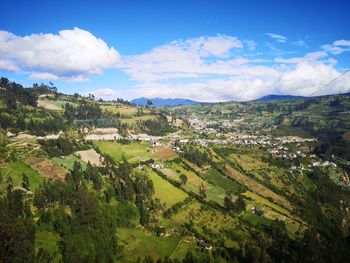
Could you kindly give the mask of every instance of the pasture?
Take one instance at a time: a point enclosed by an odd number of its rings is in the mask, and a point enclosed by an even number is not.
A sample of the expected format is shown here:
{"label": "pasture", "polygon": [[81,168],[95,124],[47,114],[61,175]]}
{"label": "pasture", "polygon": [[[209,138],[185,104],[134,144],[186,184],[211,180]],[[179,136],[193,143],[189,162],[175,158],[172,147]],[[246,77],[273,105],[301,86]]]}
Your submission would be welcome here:
{"label": "pasture", "polygon": [[138,256],[142,259],[146,256],[151,256],[155,262],[160,258],[171,255],[177,247],[180,240],[178,237],[171,236],[169,237],[161,237],[157,236],[146,230],[139,228],[132,229],[128,228],[119,228],[118,231],[118,238],[121,244],[124,246],[119,259],[118,257],[117,262],[137,262]]}
{"label": "pasture", "polygon": [[22,174],[24,173],[28,176],[30,185],[29,184],[29,188],[32,192],[33,191],[41,185],[43,181],[43,178],[34,170],[29,166],[23,162],[21,161],[18,161],[11,163],[9,167],[5,168],[0,168],[0,173],[2,178],[2,182],[0,185],[1,189],[1,192],[6,192],[6,184],[3,183],[7,181],[8,177],[12,177],[11,178],[13,182],[13,186],[22,186],[22,183],[23,179]]}
{"label": "pasture", "polygon": [[38,106],[44,107],[45,108],[49,110],[63,111],[64,109],[64,105],[67,103],[71,104],[73,107],[77,107],[77,103],[71,102],[64,100],[53,100],[43,99],[39,99],[38,102]]}
{"label": "pasture", "polygon": [[136,163],[140,161],[145,161],[157,157],[152,151],[150,146],[148,142],[133,142],[124,145],[117,142],[105,141],[95,141],[94,144],[99,148],[102,153],[107,154],[115,161],[118,162],[122,161],[122,156],[125,156],[130,163]]}
{"label": "pasture", "polygon": [[241,184],[246,186],[247,188],[260,195],[266,198],[270,197],[271,198],[276,202],[280,204],[289,210],[293,210],[291,203],[282,196],[270,190],[270,189],[251,178],[245,175],[244,175],[227,164],[224,165],[225,174],[232,177],[235,180]]}
{"label": "pasture", "polygon": [[138,108],[124,105],[122,105],[104,104],[103,104],[99,106],[103,109],[102,110],[114,113],[118,113],[125,116],[130,117],[131,117],[137,113],[137,109]]}
{"label": "pasture", "polygon": [[163,205],[165,202],[165,208],[169,208],[175,204],[184,200],[188,195],[180,189],[174,186],[166,180],[161,177],[153,171],[151,169],[147,169],[147,173],[153,183],[155,191],[154,197],[159,199]]}
{"label": "pasture", "polygon": [[241,188],[239,184],[233,180],[226,177],[218,171],[212,168],[203,173],[202,176],[203,178],[210,183],[214,184],[222,188],[228,192],[235,194],[237,194],[241,192]]}
{"label": "pasture", "polygon": [[63,167],[68,170],[72,170],[75,161],[76,161],[80,163],[82,167],[82,170],[85,171],[86,169],[86,163],[80,159],[76,156],[72,154],[63,158],[59,157],[55,157],[51,159],[54,163],[58,165]]}

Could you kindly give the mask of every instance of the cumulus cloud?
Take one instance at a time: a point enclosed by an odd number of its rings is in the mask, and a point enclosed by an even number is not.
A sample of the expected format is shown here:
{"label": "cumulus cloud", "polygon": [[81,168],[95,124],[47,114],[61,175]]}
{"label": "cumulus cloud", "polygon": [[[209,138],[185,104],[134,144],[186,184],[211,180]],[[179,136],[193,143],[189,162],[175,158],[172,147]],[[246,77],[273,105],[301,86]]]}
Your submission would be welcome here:
{"label": "cumulus cloud", "polygon": [[88,96],[89,94],[93,94],[96,98],[108,99],[107,100],[115,99],[119,96],[122,95],[117,90],[109,88],[103,88],[99,89],[95,89],[87,92],[85,92],[81,95]]}
{"label": "cumulus cloud", "polygon": [[129,74],[134,80],[148,82],[173,79],[178,78],[196,78],[203,74],[222,74],[225,70],[227,64],[236,64],[238,60],[231,60],[232,53],[239,52],[243,47],[242,42],[234,37],[221,35],[210,37],[203,37],[185,40],[174,41],[165,45],[157,47],[146,53],[139,55],[124,57],[122,64],[125,72]]}
{"label": "cumulus cloud", "polygon": [[[139,97],[143,96],[151,98],[157,97],[174,98],[180,97],[185,98],[194,99],[199,101],[210,102],[234,100],[242,101],[255,99],[268,94],[285,94],[309,96],[316,91],[322,86],[340,74],[332,65],[326,65],[320,62],[312,62],[304,61],[296,64],[291,67],[280,67],[270,68],[262,66],[263,73],[258,74],[247,67],[241,70],[241,74],[230,76],[223,78],[201,80],[197,80],[187,83],[158,82],[152,83],[144,83],[134,90],[132,97]],[[345,78],[337,82],[329,89],[320,91],[316,95],[345,92],[349,90],[348,84],[350,80],[350,75]]]}
{"label": "cumulus cloud", "polygon": [[[32,34],[24,37],[16,35],[6,31],[0,31],[0,61],[3,61],[0,65],[2,69],[10,71],[17,71],[30,72],[32,79],[48,79],[52,80],[57,79],[71,80],[75,81],[86,80],[90,75],[101,74],[104,69],[116,67],[118,63],[120,55],[113,47],[109,47],[102,39],[97,38],[89,32],[78,28],[70,30],[65,30],[59,31],[57,35],[51,34]],[[7,68],[3,66],[7,64]]]}
{"label": "cumulus cloud", "polygon": [[20,69],[11,61],[5,60],[1,60],[0,58],[0,70],[14,72],[18,72]]}
{"label": "cumulus cloud", "polygon": [[[126,73],[139,82],[136,88],[132,90],[131,97],[168,97],[173,98],[180,97],[194,99],[202,101],[249,100],[269,94],[287,94],[308,96],[341,73],[335,69],[336,60],[329,55],[333,54],[323,48],[318,51],[308,53],[303,56],[286,58],[279,54],[276,58],[271,60],[263,59],[249,59],[249,55],[242,53],[243,43],[247,48],[249,43],[235,39],[240,44],[230,48],[228,47],[219,52],[202,52],[198,46],[187,43],[197,43],[197,40],[183,41],[175,41],[169,44],[157,47],[143,54],[123,58],[123,66]],[[324,94],[342,92],[349,90],[347,82],[342,80],[334,83],[331,90],[325,90]],[[347,45],[346,41],[334,42],[334,45]],[[220,38],[215,40],[219,42]],[[318,95],[323,93],[319,91]]]}
{"label": "cumulus cloud", "polygon": [[286,43],[287,41],[287,37],[285,37],[285,36],[273,33],[266,33],[266,35],[273,39],[277,42],[282,43]]}
{"label": "cumulus cloud", "polygon": [[[78,28],[70,30],[63,30],[55,34],[34,34],[26,36],[18,36],[6,31],[0,31],[0,70],[9,71],[29,75],[30,79],[51,80],[80,81],[88,80],[89,76],[97,74],[102,74],[104,69],[115,68],[124,71],[135,84],[122,89],[103,88],[91,90],[83,94],[94,94],[96,98],[111,99],[122,97],[134,98],[143,96],[148,97],[164,97],[171,98],[180,97],[205,101],[246,100],[254,99],[269,94],[288,94],[308,96],[329,81],[341,73],[336,69],[337,60],[333,57],[339,54],[350,51],[350,41],[343,39],[321,46],[319,50],[298,56],[294,55],[292,50],[285,51],[275,47],[273,41],[265,43],[273,57],[265,56],[260,52],[250,52],[256,49],[257,43],[252,40],[240,40],[236,37],[224,35],[208,36],[174,41],[164,45],[158,46],[144,53],[126,56],[121,56],[114,48],[109,46],[101,39],[97,38],[89,32]],[[332,90],[322,91],[326,93],[335,93],[349,91],[350,76],[345,76],[332,85]],[[287,37],[272,33],[266,34],[278,43],[287,43]],[[296,44],[290,43],[289,47]]]}

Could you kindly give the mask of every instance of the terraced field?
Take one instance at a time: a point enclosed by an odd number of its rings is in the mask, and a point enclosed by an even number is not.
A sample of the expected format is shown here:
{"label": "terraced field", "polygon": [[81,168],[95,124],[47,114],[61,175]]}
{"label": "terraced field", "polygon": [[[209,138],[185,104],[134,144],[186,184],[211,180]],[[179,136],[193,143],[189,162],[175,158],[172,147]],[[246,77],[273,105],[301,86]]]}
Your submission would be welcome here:
{"label": "terraced field", "polygon": [[149,176],[153,183],[155,191],[154,198],[158,198],[161,202],[163,205],[164,203],[166,208],[169,208],[175,204],[184,200],[188,195],[180,189],[174,186],[166,180],[161,177],[153,171],[151,169],[147,169],[147,175]]}
{"label": "terraced field", "polygon": [[256,193],[257,193],[262,196],[267,198],[269,197],[289,210],[293,210],[292,206],[289,201],[288,201],[282,196],[275,193],[268,188],[259,183],[253,179],[245,175],[244,175],[230,166],[227,162],[224,166],[224,170],[227,175],[232,177],[234,179],[241,184],[245,185],[247,188]]}

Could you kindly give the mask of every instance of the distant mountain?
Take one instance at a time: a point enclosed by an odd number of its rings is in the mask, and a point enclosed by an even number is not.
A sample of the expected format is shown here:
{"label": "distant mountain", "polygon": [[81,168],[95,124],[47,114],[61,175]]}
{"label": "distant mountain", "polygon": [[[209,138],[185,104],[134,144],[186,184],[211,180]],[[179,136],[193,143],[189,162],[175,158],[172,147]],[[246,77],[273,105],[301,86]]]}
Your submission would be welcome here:
{"label": "distant mountain", "polygon": [[180,105],[191,105],[200,104],[200,102],[195,101],[187,99],[177,98],[172,99],[168,98],[156,98],[150,99],[143,97],[140,98],[131,100],[131,103],[138,105],[145,106],[147,105],[147,101],[150,100],[152,101],[154,107],[177,106]]}
{"label": "distant mountain", "polygon": [[279,100],[297,100],[307,98],[302,96],[285,95],[275,95],[274,94],[270,95],[264,96],[258,99],[255,100],[258,101],[262,101]]}

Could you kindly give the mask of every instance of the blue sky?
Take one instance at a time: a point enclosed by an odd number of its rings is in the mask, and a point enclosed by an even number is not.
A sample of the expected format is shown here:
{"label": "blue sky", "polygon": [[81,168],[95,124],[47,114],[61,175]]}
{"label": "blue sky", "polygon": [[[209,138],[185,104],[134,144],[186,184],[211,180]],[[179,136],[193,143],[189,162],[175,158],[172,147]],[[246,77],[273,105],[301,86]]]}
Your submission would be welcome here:
{"label": "blue sky", "polygon": [[[246,100],[272,93],[308,95],[322,85],[350,67],[350,28],[350,1],[164,1],[33,1],[7,1],[3,4],[0,24],[0,75],[27,85],[37,82],[53,81],[60,91],[68,93],[93,93],[104,98],[123,97],[129,99],[140,96],[157,97],[183,97],[205,101]],[[328,93],[350,91],[349,79],[345,75]]]}

